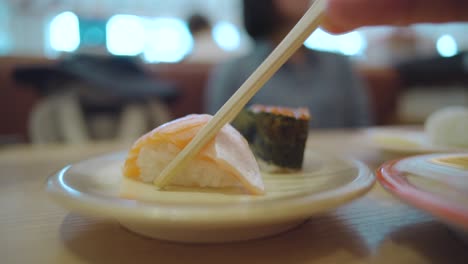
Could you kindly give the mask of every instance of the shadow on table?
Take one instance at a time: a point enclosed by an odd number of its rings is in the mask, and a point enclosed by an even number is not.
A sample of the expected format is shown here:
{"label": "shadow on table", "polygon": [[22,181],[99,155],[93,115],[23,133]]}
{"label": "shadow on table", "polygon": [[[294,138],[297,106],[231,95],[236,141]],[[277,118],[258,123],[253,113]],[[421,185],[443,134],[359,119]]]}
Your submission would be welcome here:
{"label": "shadow on table", "polygon": [[400,255],[400,259],[405,259],[405,263],[432,263],[430,264],[447,263],[455,264],[458,263],[467,263],[468,255],[467,246],[460,240],[456,236],[453,231],[443,224],[438,222],[425,222],[406,226],[391,233],[379,245],[376,256],[380,259],[375,259],[375,263],[393,263],[391,257],[397,247]]}
{"label": "shadow on table", "polygon": [[364,258],[368,254],[367,247],[357,233],[345,226],[342,222],[332,215],[319,216],[288,232],[268,238],[243,242],[216,244],[182,244],[155,240],[139,236],[125,230],[118,223],[94,220],[69,213],[63,221],[60,232],[62,241],[72,254],[88,263],[208,263],[266,263],[270,264],[281,263],[301,263],[319,261],[334,263],[338,260],[348,263]]}

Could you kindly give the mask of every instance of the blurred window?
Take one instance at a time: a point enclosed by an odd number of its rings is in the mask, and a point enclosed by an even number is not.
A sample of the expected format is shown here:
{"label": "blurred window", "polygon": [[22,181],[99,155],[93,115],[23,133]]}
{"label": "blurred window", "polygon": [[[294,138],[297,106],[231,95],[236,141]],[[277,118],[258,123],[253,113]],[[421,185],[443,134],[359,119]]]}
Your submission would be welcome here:
{"label": "blurred window", "polygon": [[56,51],[73,52],[79,47],[80,43],[79,21],[77,16],[73,13],[68,11],[59,14],[53,18],[49,25],[49,41],[51,48]]}
{"label": "blurred window", "polygon": [[8,24],[10,17],[10,13],[5,3],[0,1],[0,55],[3,54],[7,54],[10,50],[12,45],[12,41],[9,30],[8,29]]}
{"label": "blurred window", "polygon": [[193,47],[193,39],[187,25],[183,20],[175,18],[159,18],[155,19],[149,19],[145,21],[146,27],[146,46],[144,52],[144,60],[151,63],[161,63],[159,62],[174,63],[179,62],[184,59],[187,54],[189,54]]}
{"label": "blurred window", "polygon": [[145,30],[142,19],[140,17],[132,15],[114,15],[108,20],[106,27],[106,45],[109,52],[114,55],[134,56],[143,52],[145,47]]}
{"label": "blurred window", "polygon": [[219,22],[214,25],[213,31],[213,37],[215,41],[220,47],[226,51],[232,51],[237,50],[240,46],[241,39],[241,35],[240,31],[234,24],[227,22]]}
{"label": "blurred window", "polygon": [[359,32],[355,31],[346,34],[340,35],[332,35],[318,28],[304,43],[307,48],[312,49],[337,53],[352,56],[361,54],[364,50],[366,46],[366,41]]}

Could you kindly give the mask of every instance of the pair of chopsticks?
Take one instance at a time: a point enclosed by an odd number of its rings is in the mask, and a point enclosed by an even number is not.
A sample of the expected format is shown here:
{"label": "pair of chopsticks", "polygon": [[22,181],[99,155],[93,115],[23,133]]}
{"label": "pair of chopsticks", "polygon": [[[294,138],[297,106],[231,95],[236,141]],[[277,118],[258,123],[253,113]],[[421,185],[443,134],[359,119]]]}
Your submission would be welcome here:
{"label": "pair of chopsticks", "polygon": [[173,176],[182,170],[188,163],[219,131],[223,126],[230,122],[235,118],[248,102],[260,89],[292,55],[297,50],[319,25],[322,14],[326,6],[326,0],[316,0],[314,3],[294,27],[275,49],[232,96],[218,111],[213,117],[197,134],[191,141],[166,167],[156,179],[153,183],[158,187],[163,188],[169,183]]}

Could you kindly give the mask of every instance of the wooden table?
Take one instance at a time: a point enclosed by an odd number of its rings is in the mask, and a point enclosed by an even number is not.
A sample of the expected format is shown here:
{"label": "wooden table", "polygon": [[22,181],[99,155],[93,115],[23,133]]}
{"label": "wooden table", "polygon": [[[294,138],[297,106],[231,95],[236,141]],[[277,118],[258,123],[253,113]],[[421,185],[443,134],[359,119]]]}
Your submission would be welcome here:
{"label": "wooden table", "polygon": [[[90,146],[80,146],[8,147],[0,150],[0,263],[267,263],[271,264],[278,263],[468,263],[468,246],[459,239],[451,229],[425,213],[401,203],[386,192],[377,183],[368,195],[338,209],[313,218],[305,224],[289,232],[270,238],[240,243],[205,245],[178,244],[144,238],[126,231],[114,221],[84,217],[64,210],[49,200],[43,189],[47,177],[66,164],[89,156],[127,148],[128,144],[107,143]],[[364,131],[313,131],[309,140],[309,146],[318,150],[362,159],[374,170],[387,156],[369,145]]]}

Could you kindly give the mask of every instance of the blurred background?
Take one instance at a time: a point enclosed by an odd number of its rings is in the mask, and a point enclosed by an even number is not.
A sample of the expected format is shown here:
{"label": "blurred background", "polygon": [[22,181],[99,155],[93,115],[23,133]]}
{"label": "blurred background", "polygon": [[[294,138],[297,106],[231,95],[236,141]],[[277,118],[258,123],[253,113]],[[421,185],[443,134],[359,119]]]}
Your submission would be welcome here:
{"label": "blurred background", "polygon": [[[249,53],[255,45],[243,26],[242,1],[236,0],[0,0],[0,144],[66,142],[77,143],[95,139],[117,138],[130,140],[143,131],[174,118],[188,114],[204,112],[205,89],[214,66]],[[364,82],[370,101],[375,125],[421,124],[432,111],[448,105],[468,105],[468,33],[468,24],[454,23],[439,25],[419,25],[408,27],[383,27],[365,28],[343,35],[333,36],[319,29],[303,44],[307,49],[320,50],[347,56]]]}

